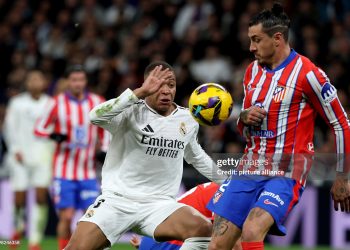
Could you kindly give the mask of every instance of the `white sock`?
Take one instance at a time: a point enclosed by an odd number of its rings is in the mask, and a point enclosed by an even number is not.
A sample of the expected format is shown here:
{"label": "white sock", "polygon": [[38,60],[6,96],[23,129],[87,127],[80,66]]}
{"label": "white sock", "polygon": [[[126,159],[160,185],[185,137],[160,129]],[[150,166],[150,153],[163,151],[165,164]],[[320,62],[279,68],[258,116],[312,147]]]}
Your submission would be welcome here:
{"label": "white sock", "polygon": [[21,232],[21,234],[24,230],[25,226],[24,211],[24,208],[20,207],[22,208],[15,208],[15,228],[16,232]]}
{"label": "white sock", "polygon": [[47,205],[43,205],[35,204],[33,208],[33,216],[31,226],[29,233],[29,244],[32,245],[39,244],[41,241],[43,237],[47,221],[47,216],[48,209]]}
{"label": "white sock", "polygon": [[210,242],[211,237],[194,237],[186,239],[180,249],[181,250],[207,250]]}

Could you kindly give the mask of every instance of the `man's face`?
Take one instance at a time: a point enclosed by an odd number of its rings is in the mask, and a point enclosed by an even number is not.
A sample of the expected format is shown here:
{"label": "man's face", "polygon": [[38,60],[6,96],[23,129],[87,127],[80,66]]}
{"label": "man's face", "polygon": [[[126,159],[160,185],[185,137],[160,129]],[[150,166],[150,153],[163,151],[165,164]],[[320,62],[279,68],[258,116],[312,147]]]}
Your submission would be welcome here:
{"label": "man's face", "polygon": [[86,74],[83,72],[72,72],[68,77],[68,87],[72,94],[77,96],[78,95],[82,94],[84,91],[87,83]]}
{"label": "man's face", "polygon": [[32,93],[39,93],[43,92],[46,86],[46,82],[42,75],[40,73],[32,72],[28,77],[26,84],[27,90]]}
{"label": "man's face", "polygon": [[250,52],[254,53],[255,57],[258,61],[259,64],[266,64],[268,65],[272,63],[272,59],[275,54],[275,50],[276,48],[274,44],[274,37],[270,37],[267,33],[263,32],[262,25],[261,23],[256,25],[249,27],[248,31],[248,35],[250,39]]}
{"label": "man's face", "polygon": [[170,109],[172,108],[174,99],[175,98],[176,88],[176,80],[174,72],[172,72],[170,77],[165,81],[157,92],[147,97],[146,96],[147,103],[150,107],[157,111],[158,113],[163,115],[167,114]]}

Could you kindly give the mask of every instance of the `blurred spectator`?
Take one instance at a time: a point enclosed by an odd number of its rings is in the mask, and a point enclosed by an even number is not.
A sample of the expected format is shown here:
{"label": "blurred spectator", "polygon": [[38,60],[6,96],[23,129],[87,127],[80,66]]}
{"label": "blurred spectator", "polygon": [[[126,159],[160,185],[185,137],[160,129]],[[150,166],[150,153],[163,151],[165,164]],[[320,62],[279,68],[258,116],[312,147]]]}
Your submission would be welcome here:
{"label": "blurred spectator", "polygon": [[229,62],[219,54],[219,49],[215,46],[207,46],[204,59],[200,60],[196,62],[193,62],[190,68],[192,73],[196,80],[200,82],[218,82],[216,83],[224,82],[228,82],[231,80],[232,72],[231,66]]}
{"label": "blurred spectator", "polygon": [[136,11],[135,9],[132,5],[128,4],[126,0],[113,0],[113,2],[111,6],[105,11],[105,19],[104,23],[108,26],[115,26],[126,25],[130,23],[133,19],[135,17]]}
{"label": "blurred spectator", "polygon": [[191,24],[195,24],[201,30],[205,30],[208,26],[208,16],[214,12],[213,5],[209,2],[205,0],[189,0],[180,10],[176,19],[174,26],[174,34],[177,39],[182,39],[188,28]]}

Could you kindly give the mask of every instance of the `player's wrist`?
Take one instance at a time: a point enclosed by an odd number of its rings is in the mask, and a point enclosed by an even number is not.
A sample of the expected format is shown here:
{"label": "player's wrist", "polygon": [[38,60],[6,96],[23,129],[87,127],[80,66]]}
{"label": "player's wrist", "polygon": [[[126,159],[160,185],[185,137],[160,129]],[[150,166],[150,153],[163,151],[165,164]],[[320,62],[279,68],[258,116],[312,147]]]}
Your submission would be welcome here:
{"label": "player's wrist", "polygon": [[133,91],[133,92],[137,98],[142,99],[146,97],[147,95],[146,91],[141,87],[139,88],[138,88],[134,90]]}

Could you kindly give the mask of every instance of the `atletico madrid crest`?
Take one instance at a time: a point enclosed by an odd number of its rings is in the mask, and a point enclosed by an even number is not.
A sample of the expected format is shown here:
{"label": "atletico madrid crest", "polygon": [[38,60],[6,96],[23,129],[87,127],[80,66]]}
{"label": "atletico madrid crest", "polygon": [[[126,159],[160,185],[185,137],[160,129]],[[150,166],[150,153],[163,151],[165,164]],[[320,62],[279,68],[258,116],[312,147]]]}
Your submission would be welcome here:
{"label": "atletico madrid crest", "polygon": [[286,94],[286,88],[281,86],[277,86],[274,91],[273,96],[274,101],[277,103],[281,102],[284,98]]}
{"label": "atletico madrid crest", "polygon": [[219,191],[220,192],[216,192],[214,195],[213,200],[213,204],[217,203],[223,194],[223,193]]}

